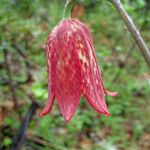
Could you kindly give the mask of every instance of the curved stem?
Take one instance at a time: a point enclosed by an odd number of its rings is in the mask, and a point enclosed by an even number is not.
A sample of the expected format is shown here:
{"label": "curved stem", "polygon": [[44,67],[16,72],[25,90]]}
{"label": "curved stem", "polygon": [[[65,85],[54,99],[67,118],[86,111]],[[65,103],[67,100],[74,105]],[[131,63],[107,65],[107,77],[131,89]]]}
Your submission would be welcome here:
{"label": "curved stem", "polygon": [[63,16],[63,18],[67,18],[71,17],[71,12],[72,8],[76,2],[78,0],[67,0],[65,6]]}
{"label": "curved stem", "polygon": [[133,37],[141,52],[143,56],[149,67],[150,67],[150,51],[147,46],[142,37],[140,33],[136,27],[133,21],[126,11],[125,10],[121,2],[119,1],[121,0],[109,0],[116,8],[121,17],[126,25],[128,29]]}

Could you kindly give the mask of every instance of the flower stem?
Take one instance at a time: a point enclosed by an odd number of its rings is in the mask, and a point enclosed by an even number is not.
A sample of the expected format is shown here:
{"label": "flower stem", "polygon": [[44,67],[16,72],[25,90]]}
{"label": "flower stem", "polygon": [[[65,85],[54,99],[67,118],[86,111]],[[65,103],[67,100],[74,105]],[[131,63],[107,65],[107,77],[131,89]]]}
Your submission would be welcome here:
{"label": "flower stem", "polygon": [[128,14],[125,10],[120,0],[109,0],[116,8],[121,17],[126,25],[128,29],[133,37],[141,52],[143,56],[149,67],[150,67],[150,50],[148,48],[141,35],[134,23],[130,16]]}
{"label": "flower stem", "polygon": [[78,0],[66,0],[66,2],[63,15],[63,19],[66,18],[70,18],[71,16],[71,12],[72,8],[76,2]]}

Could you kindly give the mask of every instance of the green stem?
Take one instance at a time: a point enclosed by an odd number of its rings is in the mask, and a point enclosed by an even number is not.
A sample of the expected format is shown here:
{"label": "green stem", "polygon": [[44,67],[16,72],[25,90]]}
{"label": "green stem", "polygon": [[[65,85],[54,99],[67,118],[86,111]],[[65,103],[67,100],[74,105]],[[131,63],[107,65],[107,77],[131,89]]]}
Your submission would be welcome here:
{"label": "green stem", "polygon": [[70,18],[71,16],[71,12],[72,8],[76,2],[78,0],[67,0],[65,6],[63,15],[63,19],[66,18]]}

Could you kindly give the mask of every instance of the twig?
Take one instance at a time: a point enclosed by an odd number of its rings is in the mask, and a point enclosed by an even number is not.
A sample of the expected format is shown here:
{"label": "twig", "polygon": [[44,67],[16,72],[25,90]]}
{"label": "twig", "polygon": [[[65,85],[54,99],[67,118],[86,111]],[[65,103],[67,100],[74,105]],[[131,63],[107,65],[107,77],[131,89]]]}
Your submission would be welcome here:
{"label": "twig", "polygon": [[126,25],[128,29],[132,35],[141,52],[143,56],[149,67],[150,67],[150,52],[142,37],[140,33],[136,27],[134,23],[131,18],[125,10],[120,0],[109,0],[116,8],[121,17]]}
{"label": "twig", "polygon": [[[15,48],[18,53],[23,59],[25,63],[27,70],[27,76],[25,80],[21,81],[13,81],[13,86],[15,87],[19,85],[21,85],[27,83],[31,81],[33,81],[32,75],[30,71],[31,68],[35,68],[29,61],[28,59],[27,61],[27,57],[22,51],[16,43],[13,43],[14,48]],[[9,80],[11,79],[7,80],[1,76],[0,77],[1,81],[0,79],[0,85],[6,86],[4,85],[9,85]],[[7,68],[8,64],[7,66],[5,62],[0,64],[0,68],[5,68],[5,65]]]}
{"label": "twig", "polygon": [[12,45],[21,57],[23,57],[26,65],[28,67],[26,68],[32,69],[30,68],[34,68],[34,67],[31,63],[27,58],[26,54],[24,53],[23,52],[20,48],[16,42],[17,41],[13,41]]}
{"label": "twig", "polygon": [[[17,86],[25,84],[30,82],[33,81],[31,74],[28,74],[27,78],[25,80],[21,81],[17,81],[13,83],[14,87],[18,87]],[[1,80],[0,81],[0,85],[5,86],[5,85],[9,85],[9,81],[4,79],[4,78],[1,77],[0,79],[3,79]]]}
{"label": "twig", "polygon": [[[26,55],[21,49],[15,41],[13,41],[12,45],[20,56],[22,57],[24,62],[26,66],[27,72],[27,78],[23,81],[19,81],[13,82],[14,87],[18,86],[19,85],[27,83],[34,80],[33,79],[30,69],[31,70],[33,68],[37,68],[33,65],[32,64],[29,60],[28,60]],[[4,78],[0,76],[1,81],[0,79],[0,85],[8,85],[9,84],[9,80],[5,80]],[[0,66],[2,68],[6,67],[5,66],[5,63],[1,63]]]}
{"label": "twig", "polygon": [[[124,59],[120,62],[119,61],[119,66],[122,68],[126,66],[128,61],[131,56],[133,51],[131,51],[135,48],[136,44],[134,43],[133,42],[129,49]],[[113,79],[113,82],[117,80],[121,74],[120,75],[120,71],[118,71],[115,75]],[[143,31],[143,28],[145,24],[145,20],[148,18],[146,16],[145,19],[142,24],[140,28],[140,31]],[[147,9],[146,11],[148,11]],[[147,12],[146,13],[147,15]]]}
{"label": "twig", "polygon": [[17,105],[17,100],[15,87],[13,83],[11,72],[9,61],[8,56],[8,50],[6,49],[4,49],[4,59],[7,71],[8,76],[8,80],[9,84],[12,94],[14,103],[14,107],[17,108],[18,104]]}
{"label": "twig", "polygon": [[29,143],[29,141],[33,143],[38,146],[38,149],[40,149],[40,148],[45,146],[49,147],[49,149],[57,150],[55,149],[60,150],[62,149],[62,147],[58,145],[53,143],[52,140],[48,139],[45,137],[41,135],[41,134],[31,130],[28,130],[26,135],[26,139]]}
{"label": "twig", "polygon": [[145,18],[143,24],[141,28],[141,30],[143,30],[145,26],[148,22],[148,16],[150,9],[150,4],[146,3],[145,5],[144,18]]}
{"label": "twig", "polygon": [[30,122],[32,118],[35,113],[35,112],[38,107],[39,106],[37,102],[33,101],[25,117],[19,130],[16,136],[14,136],[13,143],[11,147],[11,150],[19,150],[21,147],[24,141],[26,135],[25,134]]}

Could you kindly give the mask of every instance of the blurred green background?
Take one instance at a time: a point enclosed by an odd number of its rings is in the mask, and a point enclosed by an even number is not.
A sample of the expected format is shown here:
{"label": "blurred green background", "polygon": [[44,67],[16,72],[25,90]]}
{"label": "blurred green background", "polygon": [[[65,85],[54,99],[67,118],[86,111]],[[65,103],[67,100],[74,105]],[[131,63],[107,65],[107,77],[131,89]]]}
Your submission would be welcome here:
{"label": "blurred green background", "polygon": [[[101,70],[104,82],[106,88],[112,91],[117,91],[119,94],[118,98],[106,97],[106,99],[111,116],[109,117],[101,116],[94,111],[82,97],[82,99],[75,115],[70,123],[66,124],[60,112],[56,101],[50,114],[40,119],[38,115],[44,106],[47,96],[47,83],[46,60],[44,48],[48,33],[58,22],[62,18],[62,14],[65,0],[0,0],[0,149],[9,149],[13,142],[13,140],[21,126],[23,120],[30,108],[32,101],[36,101],[39,105],[33,115],[25,134],[25,140],[21,149],[26,150],[81,150],[150,150],[150,76],[148,68],[135,43],[115,9],[107,0],[79,0],[72,13],[72,18],[77,18],[89,26],[93,40],[98,63]],[[150,46],[150,0],[123,0],[123,4],[139,29],[149,48]],[[13,105],[17,103],[16,107]]]}

